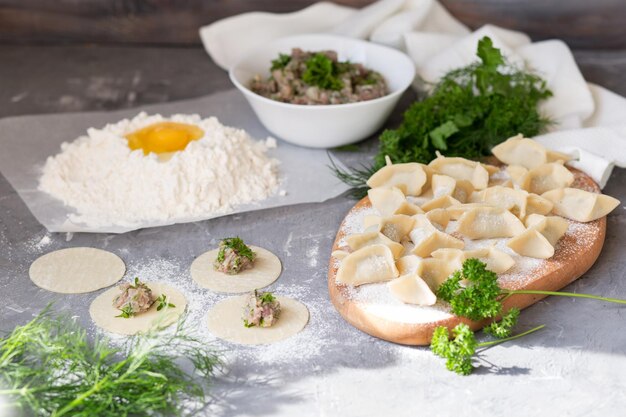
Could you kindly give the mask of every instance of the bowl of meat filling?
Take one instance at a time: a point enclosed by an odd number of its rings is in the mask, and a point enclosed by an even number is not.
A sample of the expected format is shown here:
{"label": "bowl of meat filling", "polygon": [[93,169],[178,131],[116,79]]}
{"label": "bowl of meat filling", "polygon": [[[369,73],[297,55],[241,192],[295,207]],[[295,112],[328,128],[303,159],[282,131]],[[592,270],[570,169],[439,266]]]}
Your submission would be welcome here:
{"label": "bowl of meat filling", "polygon": [[394,49],[356,39],[324,34],[312,34],[283,38],[267,44],[249,54],[231,68],[229,74],[232,81],[243,94],[264,126],[279,138],[298,145],[317,148],[329,148],[355,143],[372,135],[382,127],[403,93],[414,81],[415,69],[409,57]]}

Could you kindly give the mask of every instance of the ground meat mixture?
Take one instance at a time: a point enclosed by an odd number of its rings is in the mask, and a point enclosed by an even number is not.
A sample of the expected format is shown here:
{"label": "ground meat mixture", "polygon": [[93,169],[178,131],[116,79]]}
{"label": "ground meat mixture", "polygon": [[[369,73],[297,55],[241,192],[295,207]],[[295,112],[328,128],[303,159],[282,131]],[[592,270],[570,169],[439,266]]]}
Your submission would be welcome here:
{"label": "ground meat mixture", "polygon": [[121,293],[114,298],[113,302],[113,306],[117,309],[121,311],[120,317],[128,318],[149,310],[156,300],[156,298],[148,286],[137,278],[135,278],[134,283],[124,283],[119,286]]}
{"label": "ground meat mixture", "polygon": [[257,74],[251,82],[250,88],[253,92],[273,100],[294,104],[311,105],[346,104],[375,99],[388,94],[388,88],[384,78],[380,73],[368,69],[359,63],[339,62],[335,51],[330,50],[317,52],[303,51],[295,47],[289,55],[281,54],[278,58],[272,61],[271,76],[266,79]]}
{"label": "ground meat mixture", "polygon": [[280,302],[269,292],[258,293],[256,290],[249,295],[246,305],[245,305],[242,317],[245,327],[270,327],[276,323],[279,317],[281,311]]}

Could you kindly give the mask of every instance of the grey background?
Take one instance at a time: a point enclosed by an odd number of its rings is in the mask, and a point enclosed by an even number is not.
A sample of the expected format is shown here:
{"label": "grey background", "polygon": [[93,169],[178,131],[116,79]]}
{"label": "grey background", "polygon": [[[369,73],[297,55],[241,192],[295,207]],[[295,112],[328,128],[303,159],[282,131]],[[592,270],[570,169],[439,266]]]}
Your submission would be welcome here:
{"label": "grey background", "polygon": [[[526,338],[484,351],[479,359],[480,368],[471,377],[459,377],[446,371],[441,361],[424,348],[398,346],[365,335],[343,321],[327,299],[326,267],[337,226],[354,202],[345,195],[323,203],[277,208],[193,223],[141,230],[120,235],[75,234],[69,241],[67,234],[47,234],[5,179],[0,177],[0,329],[7,330],[27,321],[51,300],[56,300],[55,309],[71,311],[87,327],[93,330],[86,309],[96,294],[65,296],[40,290],[31,284],[27,274],[30,263],[44,252],[64,247],[89,245],[119,253],[133,272],[148,259],[165,260],[173,265],[169,273],[176,279],[188,280],[187,268],[193,259],[222,236],[240,233],[256,244],[272,250],[283,260],[284,272],[272,289],[294,296],[308,304],[313,318],[304,333],[286,344],[263,348],[240,348],[225,344],[229,370],[215,382],[207,414],[230,416],[341,416],[420,415],[455,416],[492,415],[621,416],[626,405],[626,337],[623,307],[591,301],[551,297],[524,311],[519,328],[545,323],[548,328]],[[230,88],[226,74],[213,65],[201,49],[135,48],[79,46],[30,47],[0,46],[0,116],[124,108],[199,96]],[[596,265],[566,290],[626,298],[626,261],[624,257],[626,210],[623,203],[609,216],[605,246]],[[626,95],[626,53],[617,52],[576,51],[576,57],[587,79]],[[626,201],[626,171],[616,169],[604,192]],[[366,141],[363,154],[341,154],[344,159],[366,161],[377,142]],[[389,124],[396,124],[402,107],[411,99],[409,93]],[[220,298],[200,292],[211,303]],[[39,244],[47,236],[49,244]]]}

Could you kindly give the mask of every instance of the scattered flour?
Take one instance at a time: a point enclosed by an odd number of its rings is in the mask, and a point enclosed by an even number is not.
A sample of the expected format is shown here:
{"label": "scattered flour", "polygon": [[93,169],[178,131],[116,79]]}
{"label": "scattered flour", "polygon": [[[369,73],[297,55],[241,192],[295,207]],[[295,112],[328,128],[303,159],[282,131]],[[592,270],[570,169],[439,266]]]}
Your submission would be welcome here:
{"label": "scattered flour", "polygon": [[[48,158],[38,187],[78,211],[69,218],[72,222],[85,224],[90,227],[121,226],[132,227],[152,222],[159,222],[203,217],[231,212],[234,206],[265,199],[278,189],[277,161],[266,157],[266,151],[276,146],[276,141],[270,137],[264,142],[256,142],[243,130],[224,126],[214,117],[202,119],[197,115],[175,115],[167,119],[160,116],[141,113],[134,118],[107,125],[103,129],[90,128],[87,134],[70,143],[63,143],[59,154]],[[169,160],[160,160],[156,154],[144,155],[141,149],[133,151],[128,147],[125,135],[152,124],[166,120],[195,125],[206,133],[201,139],[190,142],[183,151],[175,152]]]}

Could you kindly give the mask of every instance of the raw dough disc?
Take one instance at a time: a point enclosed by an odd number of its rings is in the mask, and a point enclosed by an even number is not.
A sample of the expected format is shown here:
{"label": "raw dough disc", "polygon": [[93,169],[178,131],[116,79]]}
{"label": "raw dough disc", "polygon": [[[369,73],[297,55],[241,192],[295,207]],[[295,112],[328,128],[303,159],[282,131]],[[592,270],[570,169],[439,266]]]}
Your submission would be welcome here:
{"label": "raw dough disc", "polygon": [[271,252],[263,248],[251,245],[249,246],[257,255],[252,268],[244,270],[235,275],[230,275],[214,270],[213,263],[217,256],[219,248],[207,252],[199,256],[192,264],[190,270],[192,278],[201,286],[216,292],[231,293],[243,293],[266,287],[271,284],[278,278],[282,271],[282,267],[281,262],[278,257]]}
{"label": "raw dough disc", "polygon": [[168,301],[176,306],[156,312],[157,304],[156,301],[148,311],[130,318],[115,317],[120,314],[120,310],[114,308],[112,304],[114,297],[121,292],[117,287],[109,289],[94,299],[90,306],[89,311],[92,319],[97,326],[112,333],[127,335],[131,335],[149,330],[156,324],[165,327],[170,325],[176,321],[182,315],[185,310],[187,303],[185,296],[179,291],[173,287],[164,284],[147,282],[148,287],[152,289],[153,294],[158,297],[165,292]]}
{"label": "raw dough disc", "polygon": [[44,289],[54,292],[68,294],[74,294],[90,292],[113,285],[123,277],[126,269],[123,261],[116,255],[110,252],[94,248],[84,247],[77,247],[58,250],[41,256],[32,263],[29,270],[29,275],[34,284]]}
{"label": "raw dough disc", "polygon": [[207,323],[210,332],[216,336],[227,341],[242,344],[253,345],[273,343],[285,339],[298,333],[305,327],[309,319],[309,312],[306,306],[297,300],[281,296],[276,296],[281,306],[281,314],[276,324],[268,328],[253,327],[247,328],[243,325],[242,314],[248,295],[242,295],[228,298],[216,304],[207,314]]}

